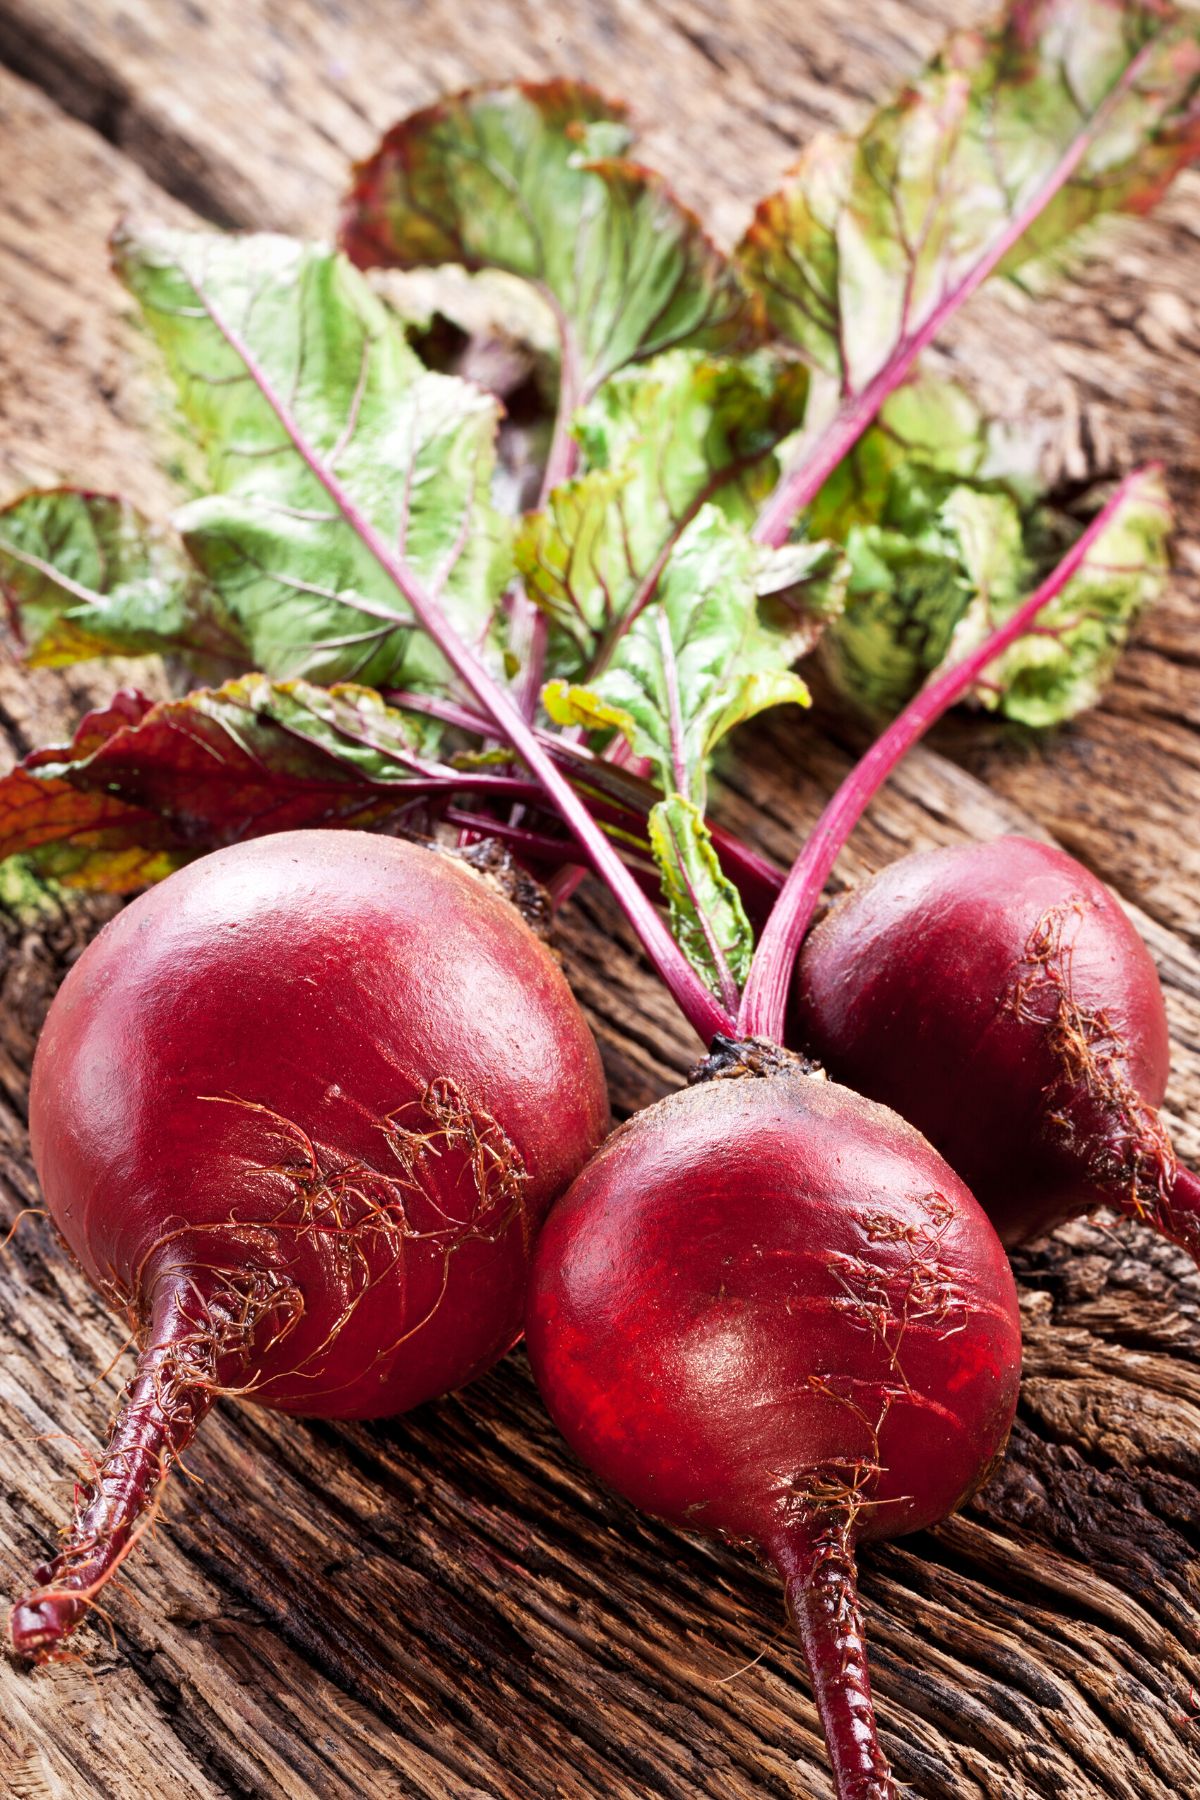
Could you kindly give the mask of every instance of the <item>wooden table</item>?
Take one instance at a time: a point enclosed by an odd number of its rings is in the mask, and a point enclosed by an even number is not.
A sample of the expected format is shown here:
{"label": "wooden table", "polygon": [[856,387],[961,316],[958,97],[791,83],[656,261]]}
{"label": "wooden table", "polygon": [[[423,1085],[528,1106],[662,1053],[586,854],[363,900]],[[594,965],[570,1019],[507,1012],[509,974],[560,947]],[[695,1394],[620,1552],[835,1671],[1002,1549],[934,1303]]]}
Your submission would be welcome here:
{"label": "wooden table", "polygon": [[[154,1540],[135,1558],[82,1662],[30,1675],[0,1669],[0,1792],[33,1797],[393,1796],[499,1800],[829,1795],[815,1718],[773,1581],[746,1560],[648,1523],[596,1488],[555,1439],[519,1353],[473,1389],[391,1424],[333,1429],[231,1405],[205,1427]],[[346,165],[393,118],[444,89],[486,76],[576,71],[629,96],[646,128],[646,149],[729,238],[815,125],[850,123],[976,1],[625,0],[579,7],[522,0],[0,0],[0,392],[3,486],[75,477],[160,508],[170,497],[142,432],[153,411],[103,243],[120,209],[327,233]],[[1189,1685],[1200,1682],[1200,1279],[1182,1256],[1131,1227],[1069,1227],[1019,1260],[1027,1346],[1022,1403],[1008,1461],[961,1518],[867,1558],[864,1580],[884,1741],[910,1791],[923,1796],[1165,1799],[1200,1792],[1200,1733]],[[1170,1114],[1185,1156],[1200,1149],[1200,657],[1200,175],[1190,175],[1154,220],[1115,228],[1100,258],[1042,303],[988,293],[948,335],[944,362],[970,368],[998,408],[1032,422],[1072,477],[1162,456],[1184,517],[1171,596],[1144,625],[1103,708],[1036,746],[974,721],[956,721],[903,769],[842,860],[846,880],[910,847],[1018,827],[1055,834],[1131,902],[1164,972],[1176,1045]],[[120,1335],[41,1221],[25,1221],[0,1265],[0,1541],[5,1589],[50,1543],[126,1369],[106,1369]],[[601,1040],[619,1110],[640,1106],[675,1082],[694,1050],[601,894],[586,887],[564,925],[569,971]],[[38,922],[0,919],[0,1189],[7,1214],[35,1200],[23,1125],[34,1036],[63,967],[108,907],[82,899]],[[850,758],[844,725],[799,718],[765,724],[718,801],[723,817],[782,860]],[[93,668],[31,677],[0,661],[0,757],[54,739],[113,678]]]}

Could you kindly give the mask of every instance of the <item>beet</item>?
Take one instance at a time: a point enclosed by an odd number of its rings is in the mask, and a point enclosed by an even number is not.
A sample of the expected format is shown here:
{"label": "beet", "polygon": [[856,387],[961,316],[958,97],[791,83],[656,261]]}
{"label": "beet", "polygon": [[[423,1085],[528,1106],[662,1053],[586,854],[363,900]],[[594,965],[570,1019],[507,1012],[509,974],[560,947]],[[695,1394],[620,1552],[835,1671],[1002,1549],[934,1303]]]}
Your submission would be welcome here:
{"label": "beet", "polygon": [[205,857],[138,899],[105,928],[67,977],[48,1017],[35,1062],[29,1110],[34,1158],[51,1215],[88,1275],[134,1330],[141,1353],[94,1480],[81,1496],[64,1546],[12,1612],[16,1652],[42,1658],[71,1630],[133,1542],[165,1475],[218,1395],[233,1393],[284,1411],[342,1420],[397,1413],[476,1377],[517,1340],[533,1236],[549,1204],[578,1171],[607,1128],[606,1087],[594,1042],[553,956],[492,884],[451,857],[367,833],[308,831],[271,836]]}
{"label": "beet", "polygon": [[742,1044],[708,1062],[716,1076],[667,1098],[616,1130],[552,1210],[535,1253],[527,1319],[528,1350],[543,1397],[565,1437],[588,1466],[634,1503],[673,1524],[752,1546],[777,1566],[804,1647],[841,1796],[878,1800],[895,1792],[876,1734],[856,1584],[855,1545],[915,1530],[949,1514],[981,1483],[1004,1447],[1015,1408],[1021,1359],[1014,1281],[995,1233],[962,1182],[918,1133],[886,1109],[815,1076],[788,1054]]}
{"label": "beet", "polygon": [[1018,836],[903,857],[835,904],[804,943],[795,990],[799,1038],[837,1077],[899,1112],[930,1138],[986,1208],[1005,1244],[1019,1243],[1101,1203],[1119,1207],[1200,1256],[1200,1183],[1177,1163],[1159,1113],[1169,1068],[1168,1026],[1155,963],[1116,899],[1084,866],[1056,848]]}

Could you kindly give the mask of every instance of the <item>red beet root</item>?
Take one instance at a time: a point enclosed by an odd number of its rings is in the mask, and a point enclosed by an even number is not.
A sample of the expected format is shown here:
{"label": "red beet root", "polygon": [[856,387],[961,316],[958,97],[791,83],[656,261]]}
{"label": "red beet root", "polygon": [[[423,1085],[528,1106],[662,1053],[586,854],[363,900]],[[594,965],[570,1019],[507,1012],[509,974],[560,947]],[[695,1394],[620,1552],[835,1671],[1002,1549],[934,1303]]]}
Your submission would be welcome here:
{"label": "red beet root", "polygon": [[1152,959],[1127,917],[1103,884],[1065,853],[1036,841],[1009,837],[904,857],[836,904],[805,941],[796,988],[800,1039],[840,1079],[893,1108],[927,1135],[971,1188],[1007,1244],[1044,1232],[1065,1218],[1103,1203],[1119,1206],[1200,1256],[1200,1182],[1178,1166],[1158,1112],[1168,1076],[1169,1042],[1163,998]]}
{"label": "red beet root", "polygon": [[770,1072],[707,1080],[644,1111],[612,1136],[550,1213],[535,1254],[526,1329],[534,1371],[552,1416],[581,1458],[619,1492],[662,1519],[754,1546],[778,1566],[807,1656],[840,1796],[882,1800],[895,1792],[875,1731],[853,1558],[858,1541],[896,1536],[945,1517],[978,1486],[1003,1448],[1015,1409],[1021,1356],[1015,1285],[996,1235],[961,1181],[915,1131],[886,1110],[773,1055],[765,1059]]}
{"label": "red beet root", "polygon": [[38,1051],[30,1099],[33,1153],[51,1215],[90,1277],[136,1331],[141,1353],[95,1479],[81,1498],[65,1545],[12,1612],[12,1642],[19,1655],[45,1657],[74,1626],[135,1539],[163,1478],[218,1395],[237,1392],[270,1407],[333,1419],[395,1414],[472,1379],[517,1339],[533,1237],[547,1207],[578,1171],[607,1128],[607,1097],[596,1047],[554,959],[497,889],[453,859],[376,835],[311,831],[275,835],[206,857],[134,902],[101,933],[69,975],[52,1007]]}

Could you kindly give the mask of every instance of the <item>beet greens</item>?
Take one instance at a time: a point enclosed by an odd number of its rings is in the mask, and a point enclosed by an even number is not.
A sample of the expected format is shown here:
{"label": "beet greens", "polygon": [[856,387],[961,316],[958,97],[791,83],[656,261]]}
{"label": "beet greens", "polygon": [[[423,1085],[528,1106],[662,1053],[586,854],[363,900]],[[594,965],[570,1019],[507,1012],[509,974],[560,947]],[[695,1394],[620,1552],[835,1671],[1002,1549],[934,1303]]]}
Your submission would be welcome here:
{"label": "beet greens", "polygon": [[[494,674],[515,661],[512,698],[528,723],[542,686],[552,721],[616,759],[653,757],[662,794],[634,853],[656,865],[675,931],[725,1014],[748,972],[754,937],[739,887],[724,874],[704,816],[704,764],[728,731],[763,706],[806,697],[793,664],[815,648],[854,704],[892,710],[1057,563],[1080,526],[1040,493],[1026,450],[996,430],[965,391],[920,370],[919,353],[984,279],[1039,271],[1106,212],[1147,209],[1200,144],[1200,43],[1194,14],[1130,0],[1024,0],[994,32],[964,32],[856,137],[820,138],[727,258],[654,173],[631,159],[633,133],[624,110],[578,81],[479,88],[400,123],[357,171],[342,214],[342,243],[355,261],[389,276],[381,292],[327,251],[282,240],[125,232],[116,257],[178,382],[197,494],[166,527],[152,527],[117,500],[65,489],[22,497],[0,516],[0,569],[13,621],[35,662],[161,648],[206,677],[255,669],[270,681],[347,682],[461,702],[464,695],[386,565],[400,539],[405,567]],[[39,756],[0,793],[0,851],[23,852],[50,874],[129,888],[200,848],[273,823],[233,782],[225,821],[190,800],[168,735],[151,730],[112,761]],[[1094,701],[1162,560],[1148,543],[1144,570],[1050,637],[1025,638],[979,701],[1044,725]],[[404,316],[439,311],[479,332],[522,336],[554,398],[543,465],[530,480],[525,436],[504,429],[495,400],[452,374],[422,368]],[[281,421],[262,393],[241,418],[254,369],[288,400],[299,358],[310,372],[292,421],[354,511],[350,519],[309,456],[275,458]],[[432,830],[465,793],[448,785],[373,821]],[[292,758],[291,731],[264,718],[254,736],[269,768]],[[514,527],[490,496],[532,488],[540,504]],[[327,818],[310,790],[311,822],[353,821],[353,800],[339,793]],[[200,728],[217,755],[240,762],[238,735]],[[516,828],[497,791],[482,813]],[[379,759],[359,758],[369,788],[380,778]],[[550,852],[529,815],[529,853]],[[59,783],[88,798],[75,812]]]}

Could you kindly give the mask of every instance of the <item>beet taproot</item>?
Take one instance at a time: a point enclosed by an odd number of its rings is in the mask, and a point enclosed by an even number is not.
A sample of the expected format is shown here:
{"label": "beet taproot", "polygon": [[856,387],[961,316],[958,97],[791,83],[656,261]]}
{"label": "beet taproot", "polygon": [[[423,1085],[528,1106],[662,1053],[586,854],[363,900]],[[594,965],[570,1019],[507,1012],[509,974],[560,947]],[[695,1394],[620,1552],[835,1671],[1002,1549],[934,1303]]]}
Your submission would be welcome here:
{"label": "beet taproot", "polygon": [[759,1045],[723,1048],[706,1066],[721,1072],[661,1101],[616,1130],[550,1212],[535,1253],[526,1329],[532,1367],[551,1415],[582,1460],[628,1500],[675,1525],[752,1546],[777,1566],[808,1662],[840,1797],[881,1800],[895,1791],[876,1731],[855,1573],[855,1545],[912,1531],[950,1514],[984,1479],[1007,1442],[1021,1369],[1019,1317],[1013,1279],[995,1232],[963,1183],[914,1129],[886,1109],[813,1075],[799,1060]]}
{"label": "beet taproot", "polygon": [[608,1127],[606,1088],[595,1044],[554,957],[493,885],[448,855],[367,833],[310,831],[274,835],[205,857],[142,896],[107,925],[69,974],[50,1011],[36,1056],[29,1109],[34,1159],[51,1216],[90,1278],[135,1332],[140,1356],[94,1478],[80,1496],[62,1551],[37,1573],[10,1620],[14,1650],[35,1659],[54,1651],[131,1546],[167,1472],[218,1395],[233,1393],[280,1410],[341,1420],[397,1413],[473,1379],[517,1340],[533,1239],[547,1207],[579,1170]]}
{"label": "beet taproot", "polygon": [[1101,1204],[1115,1205],[1200,1256],[1200,1182],[1179,1165],[1159,1112],[1169,1072],[1169,1034],[1163,998],[1153,958],[1113,894],[1078,861],[1046,843],[1010,836],[907,855],[834,903],[804,941],[794,992],[798,1038],[836,1077],[898,1111],[934,1143],[984,1206],[1006,1245],[1020,1242]]}

